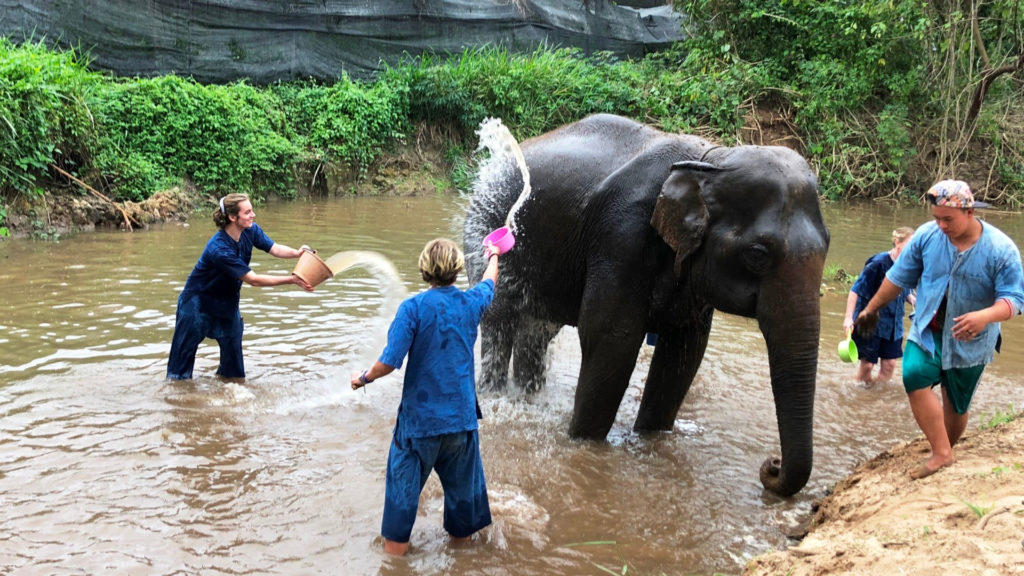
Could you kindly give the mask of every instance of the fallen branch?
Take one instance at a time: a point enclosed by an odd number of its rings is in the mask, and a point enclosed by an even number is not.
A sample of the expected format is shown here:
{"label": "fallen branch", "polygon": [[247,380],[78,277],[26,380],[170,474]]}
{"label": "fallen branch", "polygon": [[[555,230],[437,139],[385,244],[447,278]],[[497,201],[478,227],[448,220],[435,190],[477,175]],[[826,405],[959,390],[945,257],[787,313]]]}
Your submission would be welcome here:
{"label": "fallen branch", "polygon": [[133,222],[144,229],[144,225],[139,222],[129,215],[124,209],[109,198],[74,176],[56,165],[50,165],[54,170],[78,184],[94,195],[110,204],[120,211],[124,219],[126,228],[130,231],[134,231],[131,222]]}

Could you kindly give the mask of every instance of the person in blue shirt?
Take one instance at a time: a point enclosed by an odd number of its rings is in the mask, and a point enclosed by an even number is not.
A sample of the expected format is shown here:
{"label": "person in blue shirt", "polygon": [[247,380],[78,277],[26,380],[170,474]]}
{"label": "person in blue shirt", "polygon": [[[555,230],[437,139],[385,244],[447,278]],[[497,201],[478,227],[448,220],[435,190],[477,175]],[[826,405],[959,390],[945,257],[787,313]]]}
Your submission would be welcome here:
{"label": "person in blue shirt", "polygon": [[[914,303],[913,289],[903,289],[897,297],[880,310],[876,332],[868,339],[853,332],[854,320],[880,287],[886,274],[914,233],[914,228],[900,227],[892,232],[892,249],[872,256],[868,259],[849,293],[843,327],[847,335],[851,336],[857,346],[859,363],[856,379],[869,385],[875,382],[889,382],[892,378],[897,360],[903,356],[903,342],[905,302]],[[872,373],[877,363],[879,367],[877,378],[872,379]]]}
{"label": "person in blue shirt", "polygon": [[474,348],[480,319],[492,301],[498,273],[498,252],[490,246],[485,250],[488,264],[479,283],[464,292],[453,285],[464,266],[464,256],[456,244],[449,239],[439,238],[427,243],[419,258],[419,271],[430,288],[402,302],[388,331],[387,344],[380,357],[369,370],[352,373],[351,386],[355,390],[401,367],[403,358],[408,357],[400,403],[387,462],[385,500],[381,532],[386,553],[402,556],[407,552],[421,492],[432,470],[436,471],[444,491],[444,528],[455,541],[466,541],[477,531],[492,524],[482,461],[480,456],[477,419],[481,416],[477,402],[475,381]]}
{"label": "person in blue shirt", "polygon": [[[993,358],[1001,343],[1001,323],[1019,314],[1024,307],[1024,276],[1019,249],[1009,237],[992,225],[977,218],[974,210],[987,204],[976,202],[968,184],[958,180],[944,180],[933,185],[926,193],[934,220],[919,227],[877,292],[856,320],[856,329],[863,335],[873,333],[881,308],[899,295],[902,289],[917,287],[916,313],[910,327],[903,364],[903,382],[915,420],[929,442],[931,455],[910,472],[911,479],[923,478],[957,462],[952,449],[966,429],[971,401],[985,367]],[[941,401],[930,389],[937,385],[941,386]]]}
{"label": "person in blue shirt", "polygon": [[248,197],[243,194],[229,194],[222,198],[212,217],[219,230],[211,237],[178,298],[175,328],[165,376],[171,380],[192,379],[197,347],[206,337],[217,340],[220,347],[220,360],[217,375],[234,380],[244,380],[245,372],[242,351],[243,326],[239,305],[242,282],[255,286],[273,286],[295,284],[308,291],[314,290],[311,285],[297,276],[255,274],[249,265],[254,247],[280,258],[298,258],[308,247],[296,249],[273,242],[254,221],[255,213]]}

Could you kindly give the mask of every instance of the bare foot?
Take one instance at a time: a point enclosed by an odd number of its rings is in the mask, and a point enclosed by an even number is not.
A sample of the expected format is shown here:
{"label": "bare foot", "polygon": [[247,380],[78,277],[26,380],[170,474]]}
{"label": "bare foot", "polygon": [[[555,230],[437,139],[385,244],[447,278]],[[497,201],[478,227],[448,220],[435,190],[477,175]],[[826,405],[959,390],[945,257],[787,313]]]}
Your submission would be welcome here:
{"label": "bare foot", "polygon": [[933,456],[912,469],[909,473],[911,479],[916,480],[931,476],[943,468],[950,466],[956,462],[956,458],[944,459],[940,459]]}

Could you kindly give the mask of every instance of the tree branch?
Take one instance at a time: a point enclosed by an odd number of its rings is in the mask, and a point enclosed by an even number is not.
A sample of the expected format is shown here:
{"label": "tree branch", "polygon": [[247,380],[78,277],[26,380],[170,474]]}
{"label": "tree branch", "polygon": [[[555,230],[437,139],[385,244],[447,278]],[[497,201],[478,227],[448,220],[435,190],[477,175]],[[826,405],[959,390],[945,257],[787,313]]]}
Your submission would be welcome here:
{"label": "tree branch", "polygon": [[1024,52],[1022,52],[1014,64],[1003,66],[987,72],[983,75],[973,96],[969,110],[965,120],[965,125],[968,126],[972,125],[980,112],[981,107],[991,84],[1001,75],[1024,70]]}

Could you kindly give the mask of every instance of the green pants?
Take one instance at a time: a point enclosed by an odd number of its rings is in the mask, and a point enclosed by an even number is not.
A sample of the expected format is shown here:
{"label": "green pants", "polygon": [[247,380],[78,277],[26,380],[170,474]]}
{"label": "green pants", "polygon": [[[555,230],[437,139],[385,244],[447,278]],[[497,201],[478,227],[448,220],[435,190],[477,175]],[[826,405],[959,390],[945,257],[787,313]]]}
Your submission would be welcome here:
{"label": "green pants", "polygon": [[941,365],[942,349],[942,338],[938,333],[932,332],[935,344],[935,355],[930,355],[914,342],[908,340],[903,359],[903,383],[907,393],[941,384],[958,414],[965,414],[968,410],[981,376],[985,368],[984,364],[972,367],[943,370]]}

